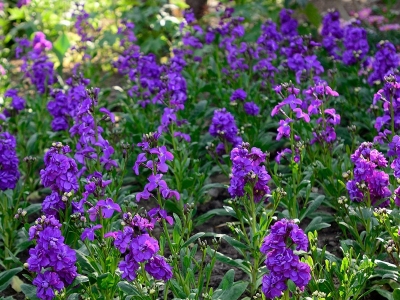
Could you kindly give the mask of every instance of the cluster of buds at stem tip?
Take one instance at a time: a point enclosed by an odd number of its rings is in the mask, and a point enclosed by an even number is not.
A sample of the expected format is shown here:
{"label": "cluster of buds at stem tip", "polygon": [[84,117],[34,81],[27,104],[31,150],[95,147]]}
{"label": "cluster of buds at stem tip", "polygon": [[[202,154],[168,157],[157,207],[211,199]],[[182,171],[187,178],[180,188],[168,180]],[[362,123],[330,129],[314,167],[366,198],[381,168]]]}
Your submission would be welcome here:
{"label": "cluster of buds at stem tip", "polygon": [[394,75],[392,74],[385,76],[384,79],[387,83],[391,83],[396,82],[396,79]]}
{"label": "cluster of buds at stem tip", "polygon": [[27,156],[23,158],[23,161],[29,164],[36,161],[38,159],[35,157],[31,156]]}
{"label": "cluster of buds at stem tip", "polygon": [[326,293],[318,291],[314,291],[312,294],[312,296],[318,298],[316,299],[321,299],[326,297]]}
{"label": "cluster of buds at stem tip", "polygon": [[121,147],[123,155],[123,158],[125,159],[130,155],[128,155],[132,147],[129,143],[121,142]]}
{"label": "cluster of buds at stem tip", "polygon": [[71,219],[74,223],[75,222],[76,227],[80,228],[84,228],[87,221],[86,217],[80,213],[79,212],[71,215]]}
{"label": "cluster of buds at stem tip", "polygon": [[349,180],[350,179],[351,171],[349,170],[347,171],[342,173],[342,177],[346,180]]}
{"label": "cluster of buds at stem tip", "polygon": [[396,246],[393,240],[389,240],[385,246],[384,247],[389,254],[393,252],[397,252]]}
{"label": "cluster of buds at stem tip", "polygon": [[25,216],[27,215],[27,211],[22,209],[23,208],[18,208],[17,213],[18,214],[15,214],[14,218],[17,219],[21,220],[21,222],[24,221]]}
{"label": "cluster of buds at stem tip", "polygon": [[262,299],[262,297],[261,293],[257,292],[252,298],[255,300],[260,299]]}
{"label": "cluster of buds at stem tip", "polygon": [[69,198],[71,198],[73,194],[72,192],[65,192],[61,198],[62,201],[64,202],[68,202]]}
{"label": "cluster of buds at stem tip", "polygon": [[207,146],[205,147],[207,151],[211,151],[215,150],[215,144],[213,143],[207,143]]}
{"label": "cluster of buds at stem tip", "polygon": [[52,147],[58,148],[62,148],[63,146],[64,145],[60,142],[53,142],[52,145]]}
{"label": "cluster of buds at stem tip", "polygon": [[348,198],[344,196],[340,196],[338,199],[337,198],[338,204],[342,205],[344,204],[345,206],[348,201]]}

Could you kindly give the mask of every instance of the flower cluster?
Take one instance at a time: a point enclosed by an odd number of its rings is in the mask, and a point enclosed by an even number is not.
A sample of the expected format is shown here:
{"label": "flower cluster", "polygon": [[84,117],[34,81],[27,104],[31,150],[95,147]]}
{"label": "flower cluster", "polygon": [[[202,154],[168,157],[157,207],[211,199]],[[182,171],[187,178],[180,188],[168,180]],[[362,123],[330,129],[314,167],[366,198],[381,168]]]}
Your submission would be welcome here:
{"label": "flower cluster", "polygon": [[71,152],[69,146],[64,146],[59,142],[56,143],[53,143],[52,147],[47,151],[44,157],[45,168],[40,171],[41,182],[46,187],[51,188],[52,193],[45,198],[42,204],[42,208],[43,212],[49,215],[56,215],[60,209],[65,209],[65,204],[66,200],[64,194],[77,191],[79,187],[77,177],[78,169],[75,160],[65,155]]}
{"label": "flower cluster", "polygon": [[84,4],[75,3],[75,9],[72,16],[76,18],[74,25],[76,32],[80,38],[79,45],[72,48],[78,51],[78,52],[83,53],[83,59],[89,59],[90,55],[86,52],[87,48],[87,42],[94,42],[94,34],[100,30],[96,30],[93,26],[89,21],[89,15],[84,8]]}
{"label": "flower cluster", "polygon": [[[290,124],[294,121],[292,116],[294,112],[297,119],[303,119],[306,123],[310,123],[310,119],[309,115],[302,110],[303,101],[298,97],[300,90],[292,86],[286,84],[282,84],[284,85],[279,85],[274,88],[275,92],[282,97],[283,101],[282,101],[275,106],[271,112],[271,116],[274,116],[281,112],[285,116],[285,120],[280,120],[276,140],[279,140],[283,137],[290,137],[291,132],[291,128]],[[287,106],[291,109],[289,115],[282,109]],[[286,89],[288,93],[287,97],[284,96],[283,91]]]}
{"label": "flower cluster", "polygon": [[[12,99],[10,105],[13,111],[18,112],[24,109],[26,104],[26,100],[18,96],[18,91],[15,89],[8,89],[4,94],[5,97],[8,97]],[[7,116],[10,116],[11,112],[11,111],[7,110],[4,110],[4,114]]]}
{"label": "flower cluster", "polygon": [[389,197],[391,196],[391,192],[388,187],[389,185],[389,175],[383,171],[376,169],[379,167],[383,168],[388,166],[388,162],[382,153],[373,148],[373,144],[369,142],[363,142],[351,157],[351,160],[355,165],[353,173],[354,177],[353,179],[347,182],[346,186],[351,200],[357,202],[365,202],[369,205],[379,206],[383,207],[389,205]]}
{"label": "flower cluster", "polygon": [[242,143],[242,138],[238,134],[238,128],[235,121],[234,116],[225,109],[227,108],[223,108],[214,111],[214,116],[213,116],[209,130],[210,135],[216,137],[218,137],[223,141],[217,146],[217,150],[220,154],[225,152],[224,146],[224,142],[226,141],[234,147]]}
{"label": "flower cluster", "polygon": [[132,213],[124,213],[123,218],[124,229],[119,231],[109,233],[105,236],[110,236],[114,238],[114,245],[121,253],[123,257],[119,264],[119,268],[122,274],[121,278],[131,281],[135,280],[141,266],[139,265],[144,265],[144,269],[148,274],[152,276],[157,280],[167,281],[172,278],[172,267],[168,264],[163,256],[157,254],[159,247],[158,241],[148,234],[153,230],[155,223],[163,219],[172,224],[172,218],[168,216],[165,211],[159,208],[154,208],[148,212],[148,217],[143,217],[139,215],[132,216]]}
{"label": "flower cluster", "polygon": [[77,275],[77,269],[75,265],[76,261],[76,252],[64,243],[64,238],[60,230],[61,225],[55,217],[51,216],[43,216],[35,221],[35,225],[29,229],[29,238],[36,241],[36,246],[29,250],[29,257],[27,261],[28,269],[32,272],[38,273],[33,283],[37,288],[37,297],[46,300],[51,300],[55,298],[55,291],[59,292],[68,285],[70,285]]}
{"label": "flower cluster", "polygon": [[[384,77],[385,81],[384,87],[377,92],[374,96],[373,101],[373,106],[377,105],[378,101],[382,102],[382,105],[384,113],[383,116],[377,117],[374,127],[379,133],[384,129],[382,134],[375,138],[376,141],[382,142],[386,135],[385,128],[390,127],[390,134],[394,130],[400,129],[400,103],[396,100],[400,98],[400,80],[399,76],[395,76],[392,74],[388,74],[390,75]],[[393,114],[393,120],[392,117],[392,112]]]}
{"label": "flower cluster", "polygon": [[326,82],[321,81],[316,84],[308,89],[304,91],[305,99],[304,104],[308,104],[307,110],[310,116],[315,115],[321,116],[316,120],[316,125],[313,131],[313,138],[310,142],[310,144],[314,144],[316,142],[321,143],[332,144],[336,140],[336,136],[335,127],[340,124],[341,118],[334,108],[325,108],[326,103],[328,102],[331,97],[337,97],[340,95],[328,86]]}
{"label": "flower cluster", "polygon": [[[243,106],[244,110],[246,114],[254,116],[259,115],[260,111],[260,109],[258,105],[256,103],[252,102],[245,102]],[[247,94],[244,90],[240,89],[236,89],[232,94],[230,98],[230,101],[234,102],[238,99],[240,103],[243,103],[245,100],[247,96]]]}
{"label": "flower cluster", "polygon": [[348,25],[344,29],[343,43],[345,48],[342,59],[344,64],[348,65],[352,65],[363,60],[363,59],[367,54],[369,50],[369,45],[367,39],[367,33],[365,29],[359,26],[361,22],[357,21],[353,23]]}
{"label": "flower cluster", "polygon": [[400,60],[394,45],[388,41],[382,41],[377,44],[378,50],[375,55],[372,63],[372,67],[373,71],[368,78],[368,83],[371,85],[375,83],[383,81],[385,76],[390,72],[398,68]]}
{"label": "flower cluster", "polygon": [[287,281],[291,279],[300,290],[304,290],[311,278],[309,265],[300,261],[298,257],[291,248],[295,247],[297,251],[301,250],[308,251],[308,239],[304,232],[291,220],[282,219],[274,224],[271,228],[270,234],[266,236],[260,250],[266,255],[266,263],[269,273],[263,277],[262,284],[262,291],[267,298],[271,298],[280,297],[283,292],[287,290]]}
{"label": "flower cluster", "polygon": [[16,56],[19,57],[22,52],[24,48],[32,48],[30,52],[25,56],[22,57],[24,62],[21,68],[25,73],[40,94],[44,94],[48,89],[52,85],[56,82],[56,78],[54,72],[54,64],[50,61],[48,56],[46,55],[46,51],[51,50],[52,46],[51,42],[46,39],[45,35],[41,32],[36,32],[36,33],[31,44],[29,41],[24,39],[19,40],[20,44],[16,50]]}
{"label": "flower cluster", "polygon": [[[78,95],[81,101],[74,112],[73,118],[74,120],[74,124],[69,131],[72,136],[79,136],[75,158],[80,164],[85,165],[87,159],[91,160],[95,159],[99,159],[99,162],[103,165],[106,170],[110,170],[113,167],[119,166],[117,162],[110,157],[114,154],[114,148],[110,145],[109,141],[103,138],[102,134],[104,131],[102,127],[98,125],[93,113],[98,103],[98,97],[99,89],[95,88],[91,89],[86,89],[82,95]],[[110,121],[111,123],[115,123],[115,115],[105,108],[100,108],[99,111],[105,115],[104,119]],[[95,147],[99,147],[102,153],[102,157],[98,157]]]}
{"label": "flower cluster", "polygon": [[139,167],[142,166],[151,170],[151,174],[148,178],[149,183],[145,184],[144,190],[136,195],[136,200],[139,201],[143,199],[147,200],[152,196],[151,192],[157,190],[163,198],[167,199],[174,198],[180,201],[180,195],[178,191],[169,189],[169,188],[165,180],[163,180],[163,173],[168,173],[168,168],[167,161],[172,161],[174,157],[173,157],[172,153],[167,150],[166,146],[158,146],[157,143],[160,133],[152,133],[144,135],[142,142],[137,144],[141,148],[143,152],[139,154],[133,168],[136,175],[139,175]]}
{"label": "flower cluster", "polygon": [[264,163],[267,155],[259,149],[254,147],[250,149],[250,145],[247,143],[243,143],[231,151],[230,157],[233,164],[232,167],[232,173],[230,177],[230,184],[228,191],[232,197],[241,197],[245,195],[245,186],[250,185],[255,202],[259,202],[269,196],[270,191],[268,184],[271,178],[264,165],[260,166],[260,164]]}
{"label": "flower cluster", "polygon": [[2,132],[0,135],[0,190],[14,189],[20,177],[20,174],[18,170],[18,165],[19,161],[16,152],[16,141],[15,137],[7,132]]}
{"label": "flower cluster", "polygon": [[338,43],[343,37],[343,30],[340,24],[340,15],[339,11],[335,10],[334,11],[330,11],[324,16],[323,20],[323,24],[321,34],[323,38],[322,44],[329,54],[336,59],[340,59],[340,51]]}

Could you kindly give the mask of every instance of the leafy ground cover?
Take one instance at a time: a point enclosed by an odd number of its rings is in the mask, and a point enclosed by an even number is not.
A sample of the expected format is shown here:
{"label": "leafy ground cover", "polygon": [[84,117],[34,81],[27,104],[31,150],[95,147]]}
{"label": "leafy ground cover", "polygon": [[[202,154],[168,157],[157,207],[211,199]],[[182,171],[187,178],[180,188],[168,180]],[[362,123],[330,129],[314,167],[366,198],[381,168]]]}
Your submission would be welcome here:
{"label": "leafy ground cover", "polygon": [[1,1],[0,103],[0,299],[285,299],[400,299],[399,263],[400,149],[400,118],[399,27],[392,1],[354,13],[351,20],[343,20],[338,11],[332,10],[320,14],[314,5],[305,1],[285,1],[284,6],[274,1],[225,1],[208,8],[203,3],[193,11],[183,1],[87,1],[83,4],[54,1]]}

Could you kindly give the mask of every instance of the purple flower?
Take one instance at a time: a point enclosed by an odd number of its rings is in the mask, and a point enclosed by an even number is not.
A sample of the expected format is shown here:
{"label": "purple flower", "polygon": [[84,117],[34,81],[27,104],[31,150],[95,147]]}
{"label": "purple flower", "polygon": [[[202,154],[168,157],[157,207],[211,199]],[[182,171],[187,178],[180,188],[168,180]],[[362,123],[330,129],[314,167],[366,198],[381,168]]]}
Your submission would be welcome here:
{"label": "purple flower", "polygon": [[232,197],[241,197],[245,195],[245,187],[249,182],[253,188],[254,201],[259,202],[270,193],[268,183],[271,178],[265,168],[265,166],[259,166],[259,164],[263,163],[266,157],[264,153],[262,153],[260,149],[253,147],[249,153],[248,149],[249,145],[247,143],[243,143],[242,145],[235,148],[231,151],[231,159],[233,164],[230,184],[228,191]]}
{"label": "purple flower", "polygon": [[296,245],[296,250],[308,251],[308,241],[307,237],[301,229],[292,221],[282,219],[274,224],[271,228],[269,235],[265,237],[264,242],[260,250],[266,255],[266,265],[270,274],[263,276],[262,292],[269,298],[279,297],[287,288],[287,280],[292,280],[302,291],[311,279],[310,268],[307,264],[300,262],[299,258],[290,247],[294,244]]}
{"label": "purple flower", "polygon": [[42,210],[45,214],[57,216],[59,211],[65,209],[66,207],[65,203],[62,199],[57,192],[53,192],[43,200],[42,206]]}
{"label": "purple flower", "polygon": [[359,26],[359,22],[355,22],[355,23],[347,25],[344,29],[344,34],[343,43],[346,50],[344,51],[343,56],[343,62],[347,65],[351,65],[356,63],[362,60],[369,51],[369,47],[367,39],[367,33],[365,29]]}
{"label": "purple flower", "polygon": [[105,108],[103,107],[104,108],[100,108],[99,111],[100,112],[104,113],[111,121],[113,123],[115,123],[115,115],[111,112]]}
{"label": "purple flower", "polygon": [[279,123],[280,127],[279,125],[277,132],[278,130],[278,136],[277,134],[276,140],[280,140],[283,137],[289,137],[290,135],[290,126],[289,124],[294,121],[290,119],[285,119],[287,120],[280,120]]}
{"label": "purple flower", "polygon": [[244,101],[246,99],[247,95],[247,94],[244,90],[240,89],[236,89],[238,90],[235,90],[230,98],[231,101],[235,101],[237,100]]}
{"label": "purple flower", "polygon": [[244,109],[246,113],[246,114],[250,115],[255,116],[259,115],[260,111],[260,109],[257,104],[256,104],[253,102],[248,102],[244,104]]}
{"label": "purple flower", "polygon": [[238,129],[235,122],[233,115],[228,112],[224,109],[216,110],[214,111],[214,115],[212,119],[212,122],[209,129],[210,134],[215,137],[218,137],[229,142],[234,146],[238,145],[241,141],[240,137],[238,137]]}
{"label": "purple flower", "polygon": [[135,261],[138,262],[143,262],[150,259],[159,249],[158,241],[151,237],[147,234],[143,234],[139,236],[132,239],[129,249],[130,249],[130,253],[132,254]]}
{"label": "purple flower", "polygon": [[14,110],[19,111],[23,110],[25,108],[26,102],[24,99],[18,96],[18,91],[14,89],[8,89],[4,94],[5,97],[8,97],[12,99],[11,106]]}
{"label": "purple flower", "polygon": [[16,138],[7,132],[2,132],[0,135],[0,190],[14,189],[20,177],[20,174],[18,170],[18,165],[19,161],[16,152]]}
{"label": "purple flower", "polygon": [[54,290],[60,291],[64,288],[64,284],[60,279],[57,273],[49,271],[45,271],[43,274],[38,274],[38,276],[34,279],[32,283],[37,287],[37,297],[40,299],[46,300],[50,300],[54,299],[55,295]]}
{"label": "purple flower", "polygon": [[167,281],[172,278],[173,274],[172,269],[172,267],[166,262],[164,257],[157,255],[155,255],[147,262],[145,266],[145,270],[152,276],[156,279],[159,280]]}
{"label": "purple flower", "polygon": [[86,239],[90,240],[88,241],[92,241],[96,238],[95,237],[94,231],[99,229],[102,228],[102,225],[99,224],[92,227],[84,229],[81,235],[81,240],[84,241]]}
{"label": "purple flower", "polygon": [[114,211],[121,212],[121,207],[110,198],[105,199],[107,200],[99,200],[96,205],[97,208],[101,210],[103,218],[111,218],[114,212]]}
{"label": "purple flower", "polygon": [[132,228],[128,226],[125,226],[123,230],[124,231],[118,231],[115,238],[114,245],[121,253],[125,253],[125,252],[129,246],[130,243],[133,237],[133,234],[134,232]]}
{"label": "purple flower", "polygon": [[45,163],[45,169],[41,169],[40,173],[42,184],[46,187],[50,187],[53,191],[60,192],[64,192],[77,191],[79,187],[77,179],[77,175],[78,169],[76,164],[74,160],[64,155],[70,151],[69,146],[64,146],[60,143],[54,143],[55,146],[51,147],[49,151],[45,155],[44,159]]}
{"label": "purple flower", "polygon": [[293,36],[297,35],[297,31],[298,23],[296,20],[291,17],[293,13],[293,11],[288,9],[282,9],[279,14],[280,21],[281,27],[281,31],[282,35],[287,36]]}
{"label": "purple flower", "polygon": [[131,281],[135,280],[137,276],[137,272],[139,269],[139,265],[137,261],[133,259],[132,255],[126,255],[122,261],[120,262],[118,266],[121,271],[121,277],[124,279]]}
{"label": "purple flower", "polygon": [[383,81],[385,76],[389,72],[398,68],[399,62],[399,57],[397,53],[396,49],[394,45],[388,41],[382,41],[377,44],[378,50],[375,55],[374,59],[372,63],[372,67],[373,71],[368,78],[368,84],[372,85],[377,82]]}
{"label": "purple flower", "polygon": [[152,219],[150,220],[159,221],[159,219],[163,219],[167,221],[170,225],[173,225],[174,222],[172,217],[168,216],[166,211],[162,209],[159,206],[152,209],[148,212],[148,216]]}

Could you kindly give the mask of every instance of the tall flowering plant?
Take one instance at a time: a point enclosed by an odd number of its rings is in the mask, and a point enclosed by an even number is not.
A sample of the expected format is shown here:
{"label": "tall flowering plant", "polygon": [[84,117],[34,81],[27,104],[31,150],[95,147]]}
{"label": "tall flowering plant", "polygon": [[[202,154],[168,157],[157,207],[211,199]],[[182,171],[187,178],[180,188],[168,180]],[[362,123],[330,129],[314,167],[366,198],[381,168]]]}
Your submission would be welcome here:
{"label": "tall flowering plant", "polygon": [[232,171],[230,178],[230,183],[228,190],[232,198],[228,203],[233,208],[234,212],[233,216],[237,219],[238,224],[228,223],[235,235],[234,245],[239,242],[242,246],[239,251],[246,261],[252,261],[252,263],[240,265],[240,268],[249,275],[250,279],[249,291],[251,295],[256,295],[260,282],[259,280],[263,274],[261,267],[261,254],[258,250],[261,245],[264,236],[272,220],[272,217],[284,192],[279,190],[271,194],[268,184],[271,178],[264,165],[266,158],[266,154],[256,147],[250,148],[249,143],[243,143],[231,150]]}
{"label": "tall flowering plant", "polygon": [[281,297],[282,300],[290,299],[288,285],[289,280],[293,282],[302,292],[305,288],[311,278],[311,270],[308,264],[300,261],[298,255],[292,250],[297,250],[308,251],[308,239],[304,232],[292,221],[282,219],[274,224],[271,228],[269,235],[265,237],[264,242],[259,250],[266,255],[266,259],[265,263],[269,271],[268,275],[263,276],[262,291],[267,298]]}

